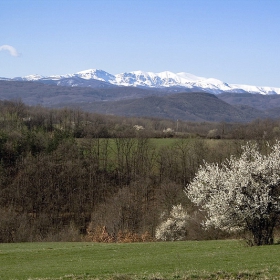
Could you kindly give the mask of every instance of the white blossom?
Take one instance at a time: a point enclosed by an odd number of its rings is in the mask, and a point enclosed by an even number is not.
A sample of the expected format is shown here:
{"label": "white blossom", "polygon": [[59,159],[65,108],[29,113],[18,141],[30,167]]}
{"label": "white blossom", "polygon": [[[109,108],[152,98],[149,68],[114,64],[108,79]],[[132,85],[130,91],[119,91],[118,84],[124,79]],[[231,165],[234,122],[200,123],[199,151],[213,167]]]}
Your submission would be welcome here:
{"label": "white blossom", "polygon": [[138,131],[140,130],[144,130],[144,127],[140,125],[134,125],[133,128]]}
{"label": "white blossom", "polygon": [[174,130],[170,128],[167,128],[162,131],[165,133],[170,133],[174,132]]}
{"label": "white blossom", "polygon": [[[168,241],[183,240],[186,236],[186,229],[189,217],[186,211],[182,206],[180,203],[179,205],[173,206],[172,209],[169,214],[165,219],[156,229],[156,239],[161,240]],[[163,218],[165,215],[165,213],[163,213]]]}
{"label": "white blossom", "polygon": [[243,147],[243,151],[240,158],[232,157],[219,165],[212,163],[206,163],[200,167],[192,183],[186,188],[186,192],[189,198],[197,205],[201,206],[202,209],[207,211],[207,217],[205,223],[206,228],[212,226],[227,231],[246,230],[252,233],[253,237],[253,243],[258,245],[271,243],[273,230],[280,210],[280,142],[278,141],[271,148],[270,154],[266,156],[259,152],[256,144],[249,143]]}

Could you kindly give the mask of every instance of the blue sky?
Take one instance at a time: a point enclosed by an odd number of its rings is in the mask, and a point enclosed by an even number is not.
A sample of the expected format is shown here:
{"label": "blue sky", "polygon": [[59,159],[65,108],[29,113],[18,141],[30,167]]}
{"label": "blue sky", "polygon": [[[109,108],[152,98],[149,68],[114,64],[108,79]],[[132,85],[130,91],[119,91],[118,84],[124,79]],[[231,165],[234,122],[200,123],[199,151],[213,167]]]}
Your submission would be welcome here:
{"label": "blue sky", "polygon": [[[233,83],[264,86],[280,87],[280,0],[115,0],[0,0],[0,77],[13,77],[33,74],[48,75],[73,73],[92,68],[102,69],[112,74],[137,70],[157,72],[166,71],[191,73],[198,76],[216,78],[229,83]],[[9,45],[15,49],[8,49]]]}

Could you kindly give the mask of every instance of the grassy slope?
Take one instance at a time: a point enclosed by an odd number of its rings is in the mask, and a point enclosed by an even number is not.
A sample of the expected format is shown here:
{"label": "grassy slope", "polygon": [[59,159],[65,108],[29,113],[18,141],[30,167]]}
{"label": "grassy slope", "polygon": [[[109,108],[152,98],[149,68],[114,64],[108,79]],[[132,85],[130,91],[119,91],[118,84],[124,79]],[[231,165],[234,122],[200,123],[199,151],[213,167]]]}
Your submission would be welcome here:
{"label": "grassy slope", "polygon": [[[270,278],[280,276],[279,258],[280,254],[279,246],[247,247],[239,241],[200,241],[198,242],[141,243],[123,244],[70,243],[33,243],[11,244],[0,244],[0,279],[29,279],[50,277],[52,279],[68,275],[85,275],[81,278],[70,278],[74,279],[87,279],[91,277],[108,278],[113,275],[121,274],[130,275],[136,275],[138,279],[156,279],[150,276],[160,273],[162,279],[180,278],[187,275],[206,275],[208,280],[212,273],[217,276],[219,271],[223,271],[224,275],[230,275],[234,277],[240,272],[247,271],[250,275]],[[121,279],[130,279],[126,276]]]}

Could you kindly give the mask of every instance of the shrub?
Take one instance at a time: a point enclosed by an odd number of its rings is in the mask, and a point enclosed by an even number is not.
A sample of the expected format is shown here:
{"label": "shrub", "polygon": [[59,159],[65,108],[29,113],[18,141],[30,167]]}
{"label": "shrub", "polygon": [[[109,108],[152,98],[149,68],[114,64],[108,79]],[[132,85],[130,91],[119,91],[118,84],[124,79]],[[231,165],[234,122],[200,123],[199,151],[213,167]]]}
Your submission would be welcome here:
{"label": "shrub", "polygon": [[186,210],[183,208],[181,204],[175,206],[173,206],[172,209],[167,217],[164,213],[162,216],[163,220],[160,225],[156,228],[156,239],[160,240],[169,241],[183,240],[186,238],[187,234],[187,228],[189,217]]}
{"label": "shrub", "polygon": [[142,234],[133,233],[133,232],[127,230],[123,231],[120,230],[117,235],[118,236],[112,236],[114,235],[108,233],[106,226],[99,226],[95,228],[91,228],[92,225],[90,224],[87,230],[87,235],[85,238],[86,241],[98,242],[103,243],[110,243],[114,242],[123,243],[142,242],[146,242],[153,241],[153,239],[149,233],[145,232]]}

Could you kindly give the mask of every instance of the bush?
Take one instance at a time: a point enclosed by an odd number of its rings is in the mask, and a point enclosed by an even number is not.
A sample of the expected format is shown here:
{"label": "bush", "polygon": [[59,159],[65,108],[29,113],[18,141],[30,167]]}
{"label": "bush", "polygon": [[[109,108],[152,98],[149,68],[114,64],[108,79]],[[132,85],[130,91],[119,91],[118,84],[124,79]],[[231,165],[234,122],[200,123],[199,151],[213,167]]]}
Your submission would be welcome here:
{"label": "bush", "polygon": [[171,241],[182,240],[186,239],[187,233],[187,227],[189,219],[189,215],[188,215],[186,210],[183,208],[181,204],[178,205],[174,206],[173,206],[171,211],[170,212],[167,216],[167,218],[165,214],[162,215],[163,221],[156,229],[156,239],[166,241]]}
{"label": "bush", "polygon": [[92,228],[92,224],[90,224],[87,230],[87,234],[85,238],[85,241],[99,242],[102,243],[111,243],[115,242],[122,243],[143,242],[149,242],[154,240],[148,232],[144,232],[143,234],[138,234],[127,230],[118,232],[117,236],[108,233],[106,226],[97,226],[96,228]]}

